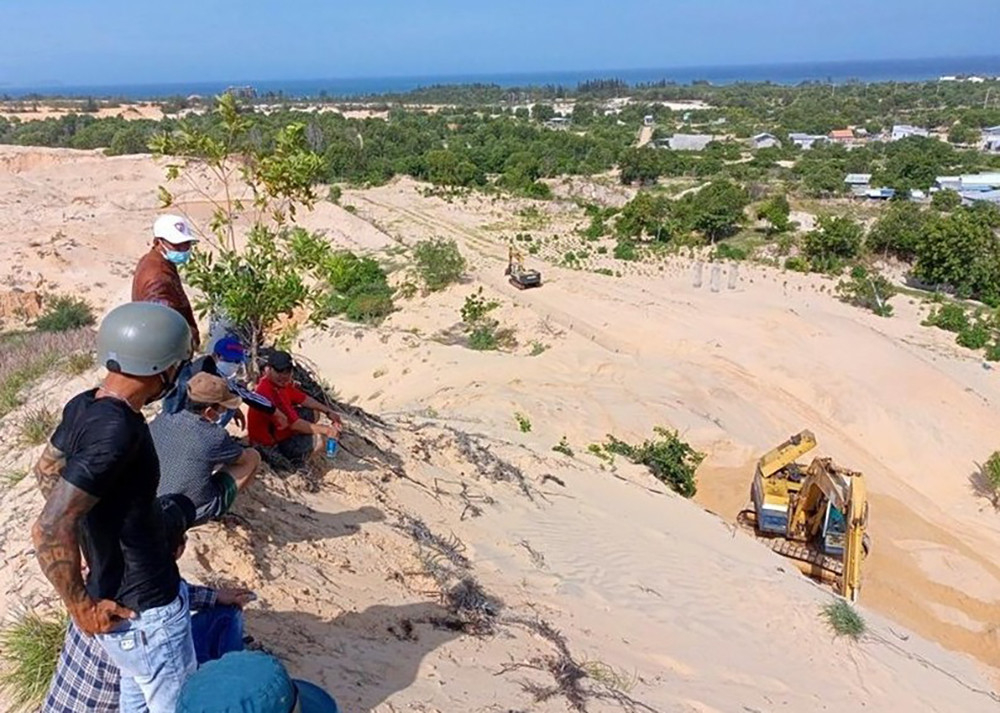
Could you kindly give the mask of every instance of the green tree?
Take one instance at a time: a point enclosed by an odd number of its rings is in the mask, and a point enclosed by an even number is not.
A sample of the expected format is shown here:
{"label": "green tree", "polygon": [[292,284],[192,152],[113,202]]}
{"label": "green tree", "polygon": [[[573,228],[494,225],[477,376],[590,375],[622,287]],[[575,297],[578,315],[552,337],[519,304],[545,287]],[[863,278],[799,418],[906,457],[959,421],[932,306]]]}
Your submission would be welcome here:
{"label": "green tree", "polygon": [[955,144],[973,144],[979,141],[980,136],[980,132],[976,129],[961,123],[957,123],[949,130],[948,137],[948,142]]}
{"label": "green tree", "polygon": [[962,298],[977,298],[993,306],[1000,304],[1000,246],[988,213],[961,207],[949,214],[932,216],[917,245],[914,275],[930,284],[951,287]]}
{"label": "green tree", "polygon": [[[252,358],[278,319],[306,303],[310,293],[292,247],[298,206],[312,207],[316,200],[315,187],[323,175],[323,160],[307,148],[304,123],[292,123],[279,130],[271,147],[259,147],[253,140],[253,121],[240,112],[232,96],[226,94],[216,99],[217,130],[209,132],[196,126],[157,135],[151,144],[157,154],[178,159],[167,166],[167,181],[177,180],[184,171],[207,170],[223,187],[221,195],[201,190],[202,196],[214,209],[204,237],[211,250],[199,250],[184,271],[188,282],[203,294],[195,303],[201,312],[220,311],[241,327],[250,344]],[[165,208],[173,203],[173,197],[166,187],[160,186],[160,198]],[[243,241],[237,230],[244,219],[250,226]],[[241,180],[250,189],[245,199],[238,186]]]}
{"label": "green tree", "polygon": [[555,110],[551,104],[536,103],[531,110],[531,115],[533,119],[540,122],[544,122],[555,117]]}
{"label": "green tree", "polygon": [[864,234],[863,227],[848,217],[823,215],[818,220],[818,228],[805,235],[804,251],[815,271],[838,272],[843,268],[845,261],[853,259],[859,255]]}
{"label": "green tree", "polygon": [[712,242],[732,234],[741,226],[745,219],[744,211],[750,200],[747,191],[742,187],[728,180],[721,179],[712,182],[693,195],[690,201],[693,212],[693,228],[702,232]]}
{"label": "green tree", "polygon": [[474,163],[460,156],[456,152],[448,150],[438,150],[428,152],[425,157],[428,180],[438,185],[465,187],[484,184],[485,176]]}
{"label": "green tree", "polygon": [[645,234],[654,237],[670,237],[669,232],[665,235],[661,234],[665,222],[670,214],[670,200],[666,197],[643,190],[624,206],[618,216],[615,227],[617,235],[624,238],[638,238]]}
{"label": "green tree", "polygon": [[905,138],[889,144],[886,150],[886,160],[883,169],[875,172],[874,178],[882,185],[894,188],[899,192],[914,189],[927,190],[944,170],[951,165],[955,158],[955,150],[948,144],[932,138],[915,136]]}
{"label": "green tree", "polygon": [[631,185],[637,181],[642,184],[654,184],[661,174],[660,151],[649,147],[630,148],[623,151],[619,160],[620,180],[623,185]]}
{"label": "green tree", "polygon": [[150,151],[147,144],[148,140],[146,134],[139,125],[130,124],[115,132],[107,149],[106,154],[111,155],[142,154]]}
{"label": "green tree", "polygon": [[459,250],[455,241],[440,238],[418,242],[413,248],[414,263],[416,271],[428,291],[438,291],[458,281],[463,275],[466,265],[466,261]]}
{"label": "green tree", "polygon": [[757,213],[757,218],[765,220],[768,224],[767,233],[770,235],[784,233],[790,228],[789,215],[790,217],[790,206],[786,196],[783,194],[778,194],[770,198],[761,205]]}
{"label": "green tree", "polygon": [[961,196],[954,190],[947,189],[935,192],[932,196],[932,206],[936,209],[942,211],[951,211],[960,206],[962,201]]}
{"label": "green tree", "polygon": [[904,260],[911,260],[915,257],[917,246],[926,227],[928,214],[916,204],[909,201],[894,201],[889,204],[885,211],[873,225],[866,239],[866,246],[871,252],[890,254]]}

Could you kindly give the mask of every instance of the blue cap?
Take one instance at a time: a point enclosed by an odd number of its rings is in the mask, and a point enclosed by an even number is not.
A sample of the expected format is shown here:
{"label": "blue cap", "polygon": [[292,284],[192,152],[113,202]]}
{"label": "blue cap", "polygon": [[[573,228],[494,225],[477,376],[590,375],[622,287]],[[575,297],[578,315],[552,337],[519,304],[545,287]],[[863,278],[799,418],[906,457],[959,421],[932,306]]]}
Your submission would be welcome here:
{"label": "blue cap", "polygon": [[291,679],[284,667],[276,658],[261,652],[240,651],[228,653],[220,659],[208,662],[200,667],[184,684],[176,708],[176,713],[294,713],[338,713],[338,708],[333,698],[314,684]]}
{"label": "blue cap", "polygon": [[213,350],[214,355],[225,361],[230,362],[243,363],[246,359],[244,347],[238,338],[231,336],[227,336],[219,339],[215,344]]}

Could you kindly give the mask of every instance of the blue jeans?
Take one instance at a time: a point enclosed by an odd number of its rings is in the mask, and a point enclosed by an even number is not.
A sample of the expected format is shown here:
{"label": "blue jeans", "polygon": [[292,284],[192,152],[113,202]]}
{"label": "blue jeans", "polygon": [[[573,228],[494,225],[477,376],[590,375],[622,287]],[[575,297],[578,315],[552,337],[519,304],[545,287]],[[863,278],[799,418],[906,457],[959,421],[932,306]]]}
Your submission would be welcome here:
{"label": "blue jeans", "polygon": [[218,605],[195,612],[191,619],[192,632],[198,665],[201,665],[208,661],[217,659],[230,652],[243,650],[243,642],[244,632],[242,611],[236,606]]}
{"label": "blue jeans", "polygon": [[136,618],[123,623],[120,628],[111,633],[96,636],[97,640],[121,672],[120,695],[120,713],[174,713],[183,683],[198,668],[192,635],[187,588],[182,582],[178,598],[169,604],[137,613]]}

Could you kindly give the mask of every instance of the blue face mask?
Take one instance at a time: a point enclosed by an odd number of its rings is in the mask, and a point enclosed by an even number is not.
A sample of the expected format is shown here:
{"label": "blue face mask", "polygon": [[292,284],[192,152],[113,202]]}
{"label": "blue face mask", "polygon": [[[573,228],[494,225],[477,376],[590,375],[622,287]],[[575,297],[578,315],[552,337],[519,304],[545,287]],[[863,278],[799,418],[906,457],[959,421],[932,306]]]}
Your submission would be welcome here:
{"label": "blue face mask", "polygon": [[191,256],[191,250],[186,251],[166,250],[164,254],[165,259],[176,265],[182,265],[188,262]]}

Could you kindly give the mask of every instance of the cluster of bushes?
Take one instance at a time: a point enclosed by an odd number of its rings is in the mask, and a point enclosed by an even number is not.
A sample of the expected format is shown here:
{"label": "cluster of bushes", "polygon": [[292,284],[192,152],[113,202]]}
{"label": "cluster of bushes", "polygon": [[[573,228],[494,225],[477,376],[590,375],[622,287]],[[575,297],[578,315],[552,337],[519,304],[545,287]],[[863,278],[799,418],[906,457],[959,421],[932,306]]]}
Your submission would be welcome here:
{"label": "cluster of bushes", "polygon": [[[334,250],[321,234],[311,233],[301,228],[295,228],[277,236],[277,240],[270,242],[270,256],[276,259],[271,269],[280,269],[284,274],[272,283],[271,290],[260,280],[258,294],[263,297],[272,294],[278,300],[281,294],[289,298],[306,299],[312,308],[311,320],[318,324],[334,316],[342,316],[351,321],[370,322],[379,320],[393,311],[393,288],[388,284],[386,272],[375,259],[367,256],[359,256],[347,250]],[[260,251],[258,247],[262,236],[255,237],[253,231],[245,253],[252,259]],[[314,284],[308,284],[302,279],[303,275],[313,276]]]}
{"label": "cluster of bushes", "polygon": [[956,334],[956,343],[965,348],[976,350],[985,349],[985,358],[989,361],[1000,361],[1000,312],[981,308],[972,310],[956,302],[939,302],[931,311],[923,323],[926,326],[932,326]]}
{"label": "cluster of bushes", "polygon": [[413,252],[414,269],[427,291],[432,292],[439,291],[460,280],[466,268],[466,260],[461,254],[455,241],[440,238],[418,242],[414,247]]}
{"label": "cluster of bushes", "polygon": [[148,141],[157,131],[170,131],[177,125],[175,120],[165,119],[160,122],[149,120],[128,120],[117,117],[96,118],[90,114],[74,114],[29,121],[0,117],[0,143],[9,144],[87,149],[104,148],[109,155],[148,153]]}
{"label": "cluster of bushes", "polygon": [[680,199],[672,200],[666,196],[649,191],[641,191],[620,210],[615,223],[615,231],[619,238],[631,240],[645,237],[662,242],[685,242],[695,232],[708,241],[713,243],[736,232],[745,222],[745,208],[750,202],[749,194],[741,185],[725,179],[720,179],[710,183],[698,191],[686,194]]}

